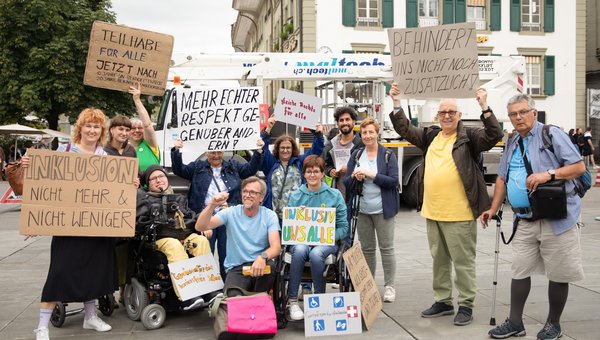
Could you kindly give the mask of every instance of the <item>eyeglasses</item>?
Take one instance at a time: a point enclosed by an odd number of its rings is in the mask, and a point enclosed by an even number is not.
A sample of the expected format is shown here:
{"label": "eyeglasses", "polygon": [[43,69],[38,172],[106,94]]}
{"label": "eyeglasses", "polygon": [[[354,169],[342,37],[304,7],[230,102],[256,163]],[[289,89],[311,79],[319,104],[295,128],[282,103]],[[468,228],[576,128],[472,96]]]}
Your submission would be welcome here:
{"label": "eyeglasses", "polygon": [[515,118],[517,115],[522,117],[528,114],[535,109],[531,108],[528,108],[530,109],[524,109],[517,112],[509,112],[508,115],[509,118]]}
{"label": "eyeglasses", "polygon": [[283,147],[285,146],[281,146],[280,145],[279,150],[292,150],[292,149],[291,145],[290,147],[287,146]]}
{"label": "eyeglasses", "polygon": [[309,170],[305,171],[305,173],[306,176],[311,175],[318,175],[322,172],[319,170]]}
{"label": "eyeglasses", "polygon": [[167,177],[163,174],[153,177],[150,177],[148,180],[149,184],[151,182],[153,182],[157,180],[161,180],[161,181],[166,179]]}
{"label": "eyeglasses", "polygon": [[437,115],[440,117],[445,117],[447,114],[450,117],[454,117],[457,113],[459,111],[452,110],[448,110],[450,111],[438,111]]}
{"label": "eyeglasses", "polygon": [[246,195],[254,197],[262,193],[259,193],[261,192],[250,190],[243,190],[242,193],[242,195]]}

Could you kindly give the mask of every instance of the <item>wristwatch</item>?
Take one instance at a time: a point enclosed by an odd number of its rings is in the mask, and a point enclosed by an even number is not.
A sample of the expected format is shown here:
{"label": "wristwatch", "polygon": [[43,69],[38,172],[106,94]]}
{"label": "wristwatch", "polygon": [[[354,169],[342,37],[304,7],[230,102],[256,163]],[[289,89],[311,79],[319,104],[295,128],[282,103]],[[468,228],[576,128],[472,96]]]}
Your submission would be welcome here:
{"label": "wristwatch", "polygon": [[547,172],[549,175],[550,173],[551,179],[549,180],[553,181],[555,180],[555,176],[556,170],[554,169],[548,169]]}
{"label": "wristwatch", "polygon": [[264,251],[259,255],[266,261],[268,261],[269,257],[268,259],[268,253],[267,255],[266,251]]}

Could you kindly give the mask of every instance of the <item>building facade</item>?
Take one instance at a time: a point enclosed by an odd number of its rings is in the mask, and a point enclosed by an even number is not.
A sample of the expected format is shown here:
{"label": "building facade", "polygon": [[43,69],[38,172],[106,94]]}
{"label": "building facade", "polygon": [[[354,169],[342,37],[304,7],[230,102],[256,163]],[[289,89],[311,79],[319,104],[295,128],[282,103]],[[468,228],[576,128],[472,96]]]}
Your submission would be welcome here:
{"label": "building facade", "polygon": [[[527,91],[535,98],[542,120],[568,129],[572,127],[586,125],[586,4],[588,17],[591,0],[562,1],[546,0],[339,0],[332,1],[298,0],[233,0],[233,8],[238,10],[238,18],[232,26],[232,44],[237,51],[250,52],[316,52],[389,53],[387,28],[421,27],[473,21],[476,25],[479,54],[505,56],[520,55],[525,57],[527,65]],[[315,84],[307,82],[285,83],[275,82],[269,89],[269,98],[276,97],[276,88],[284,87],[315,95]]]}

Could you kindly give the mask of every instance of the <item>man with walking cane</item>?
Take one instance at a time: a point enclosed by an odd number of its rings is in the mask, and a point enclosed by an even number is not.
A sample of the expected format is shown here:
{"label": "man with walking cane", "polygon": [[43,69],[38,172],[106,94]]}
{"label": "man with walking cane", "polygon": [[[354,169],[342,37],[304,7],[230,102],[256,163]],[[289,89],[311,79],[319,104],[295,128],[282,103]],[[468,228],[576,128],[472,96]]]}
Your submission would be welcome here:
{"label": "man with walking cane", "polygon": [[[515,218],[513,226],[513,253],[510,314],[505,322],[487,333],[493,338],[501,339],[513,336],[522,336],[526,334],[522,319],[523,309],[531,287],[531,275],[537,273],[545,273],[549,280],[548,293],[549,311],[545,326],[537,333],[537,339],[556,339],[563,335],[559,322],[568,297],[569,282],[582,280],[584,276],[582,265],[580,245],[580,231],[577,223],[581,210],[581,199],[574,190],[575,186],[572,180],[585,173],[585,167],[580,154],[567,135],[556,127],[550,126],[551,148],[544,143],[543,124],[538,122],[534,101],[528,95],[520,94],[511,98],[508,103],[508,115],[517,132],[508,142],[500,162],[491,209],[481,214],[481,221],[485,229],[491,216],[495,215],[506,196],[511,204]],[[562,206],[547,207],[551,202],[538,204],[548,195],[554,195],[555,189],[548,189],[550,184],[555,188],[560,188],[558,196],[553,196],[552,201],[563,201]]]}

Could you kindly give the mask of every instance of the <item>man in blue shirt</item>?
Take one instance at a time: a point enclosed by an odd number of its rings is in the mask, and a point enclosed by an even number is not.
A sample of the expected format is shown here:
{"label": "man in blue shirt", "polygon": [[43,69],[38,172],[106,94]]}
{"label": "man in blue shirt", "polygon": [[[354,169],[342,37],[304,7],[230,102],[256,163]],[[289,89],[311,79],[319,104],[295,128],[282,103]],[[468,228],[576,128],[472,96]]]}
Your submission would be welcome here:
{"label": "man in blue shirt", "polygon": [[[523,309],[531,287],[531,274],[546,274],[549,280],[548,294],[549,300],[549,312],[545,326],[537,335],[537,339],[556,339],[562,335],[559,321],[568,297],[568,283],[584,279],[579,238],[580,232],[577,222],[581,211],[581,198],[575,193],[573,180],[585,172],[585,166],[579,153],[566,134],[555,127],[550,127],[553,149],[544,148],[541,134],[543,127],[542,123],[537,122],[537,113],[533,99],[523,93],[511,98],[508,103],[508,115],[517,132],[508,142],[505,152],[501,159],[491,208],[480,216],[484,229],[491,216],[496,214],[501,204],[507,196],[517,219],[516,231],[512,242],[513,252],[510,316],[503,324],[489,331],[490,337],[499,339],[525,335],[525,330],[522,320]],[[567,217],[562,219],[544,219],[532,220],[529,196],[539,185],[554,180],[566,180],[567,204]],[[530,162],[532,173],[528,176],[525,165],[526,161]]]}
{"label": "man in blue shirt", "polygon": [[[279,256],[281,248],[278,217],[275,212],[261,205],[267,190],[265,182],[257,177],[251,176],[242,181],[241,188],[242,204],[224,209],[213,215],[214,210],[227,202],[229,193],[223,192],[215,194],[209,204],[201,211],[196,224],[196,230],[203,231],[225,226],[227,234],[227,251],[224,264],[227,274],[225,282],[225,291],[229,287],[238,287],[253,292],[267,292],[273,285],[275,277],[275,263],[273,259]],[[243,267],[248,267],[249,275],[244,275]],[[265,274],[266,265],[270,266],[270,274]]]}

